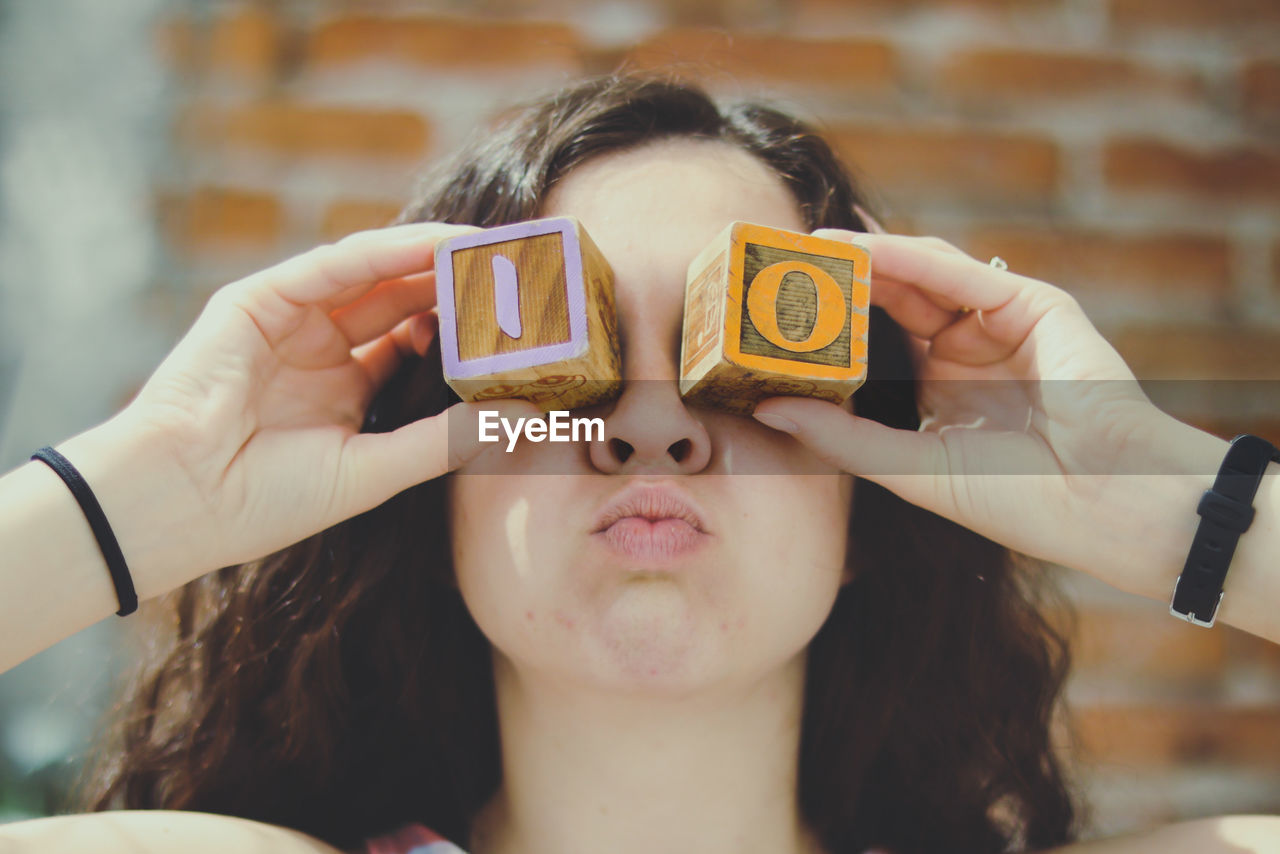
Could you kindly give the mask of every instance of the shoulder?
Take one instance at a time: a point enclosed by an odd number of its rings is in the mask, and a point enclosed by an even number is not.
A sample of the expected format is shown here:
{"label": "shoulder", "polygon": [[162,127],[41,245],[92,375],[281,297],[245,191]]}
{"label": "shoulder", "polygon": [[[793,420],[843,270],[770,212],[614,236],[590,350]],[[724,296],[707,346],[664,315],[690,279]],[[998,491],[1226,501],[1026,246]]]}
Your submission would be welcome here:
{"label": "shoulder", "polygon": [[1240,815],[1209,818],[1180,822],[1155,829],[1106,839],[1064,846],[1045,851],[1040,854],[1244,854],[1280,851],[1280,816]]}
{"label": "shoulder", "polygon": [[298,831],[244,819],[204,813],[158,810],[132,810],[104,812],[36,819],[0,825],[0,848],[7,854],[59,851],[91,851],[106,854],[222,854],[227,851],[270,851],[282,854],[342,854],[337,849]]}
{"label": "shoulder", "polygon": [[366,854],[467,854],[463,850],[428,828],[420,824],[409,824],[391,834],[368,840],[365,849]]}

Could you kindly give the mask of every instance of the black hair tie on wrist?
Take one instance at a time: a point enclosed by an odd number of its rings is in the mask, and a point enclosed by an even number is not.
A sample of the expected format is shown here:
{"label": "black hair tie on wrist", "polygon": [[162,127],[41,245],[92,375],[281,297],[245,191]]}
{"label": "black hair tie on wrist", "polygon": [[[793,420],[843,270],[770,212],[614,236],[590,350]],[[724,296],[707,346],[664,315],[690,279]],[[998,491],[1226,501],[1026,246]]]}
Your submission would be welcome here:
{"label": "black hair tie on wrist", "polygon": [[1203,493],[1196,511],[1201,517],[1182,573],[1175,584],[1169,613],[1199,626],[1210,627],[1215,623],[1217,610],[1224,594],[1223,584],[1240,536],[1251,526],[1255,513],[1252,503],[1270,461],[1280,463],[1280,449],[1258,436],[1243,433],[1232,439],[1212,488]]}
{"label": "black hair tie on wrist", "polygon": [[115,613],[123,617],[137,610],[138,599],[134,585],[123,555],[102,508],[83,477],[68,460],[51,447],[45,446],[32,455],[31,460],[40,460],[53,469],[65,482],[78,502],[97,540],[98,545],[105,559],[114,584],[120,609]]}

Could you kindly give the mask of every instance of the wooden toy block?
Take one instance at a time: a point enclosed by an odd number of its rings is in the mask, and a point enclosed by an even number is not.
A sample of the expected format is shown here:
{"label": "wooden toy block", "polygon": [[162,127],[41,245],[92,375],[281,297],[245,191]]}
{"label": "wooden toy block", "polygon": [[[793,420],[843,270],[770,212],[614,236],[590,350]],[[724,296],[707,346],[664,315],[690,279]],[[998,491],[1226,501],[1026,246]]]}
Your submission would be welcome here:
{"label": "wooden toy block", "polygon": [[682,345],[680,391],[686,403],[712,406],[747,415],[762,398],[779,395],[808,396],[842,404],[866,379],[870,291],[870,253],[865,248],[838,241],[735,221],[705,248],[688,268]]}
{"label": "wooden toy block", "polygon": [[437,245],[435,263],[442,358],[445,380],[464,401],[525,398],[546,411],[586,406],[615,397],[622,387],[612,269],[575,217],[559,217],[511,224],[448,239]]}

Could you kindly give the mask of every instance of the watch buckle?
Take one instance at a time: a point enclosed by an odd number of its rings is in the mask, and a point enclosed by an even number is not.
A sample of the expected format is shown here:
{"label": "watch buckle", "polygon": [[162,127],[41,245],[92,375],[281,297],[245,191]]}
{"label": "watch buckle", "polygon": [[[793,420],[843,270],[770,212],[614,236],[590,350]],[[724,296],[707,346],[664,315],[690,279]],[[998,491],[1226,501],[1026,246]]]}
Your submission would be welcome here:
{"label": "watch buckle", "polygon": [[1220,591],[1219,596],[1209,620],[1205,621],[1198,618],[1194,611],[1183,612],[1176,610],[1173,603],[1176,602],[1178,586],[1182,579],[1181,574],[1175,583],[1172,599],[1170,603],[1170,614],[1173,616],[1198,626],[1209,628],[1215,624],[1217,612],[1226,591]]}

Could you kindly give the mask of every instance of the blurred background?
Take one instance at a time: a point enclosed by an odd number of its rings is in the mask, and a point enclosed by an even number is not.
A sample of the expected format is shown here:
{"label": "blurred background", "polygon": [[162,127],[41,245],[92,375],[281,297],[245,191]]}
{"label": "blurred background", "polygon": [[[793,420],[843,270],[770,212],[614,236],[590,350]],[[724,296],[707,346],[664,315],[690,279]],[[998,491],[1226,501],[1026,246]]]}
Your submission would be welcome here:
{"label": "blurred background", "polygon": [[[673,69],[727,95],[762,95],[820,124],[874,191],[893,230],[941,235],[982,259],[998,253],[1016,270],[1067,287],[1169,412],[1227,438],[1247,430],[1280,442],[1280,99],[1280,3],[1272,0],[500,0],[440,2],[182,2],[163,0],[0,0],[0,472],[21,465],[32,451],[98,424],[125,404],[219,286],[319,242],[390,221],[408,195],[416,170],[503,107],[580,74],[620,67]],[[1184,817],[1247,811],[1280,812],[1280,648],[1221,625],[1208,632],[1170,619],[1167,605],[1120,593],[1065,570],[1061,579],[1081,613],[1071,691],[1082,745],[1076,760],[1100,836]],[[0,677],[0,821],[58,811],[129,657],[120,651],[128,625],[107,620]]]}

